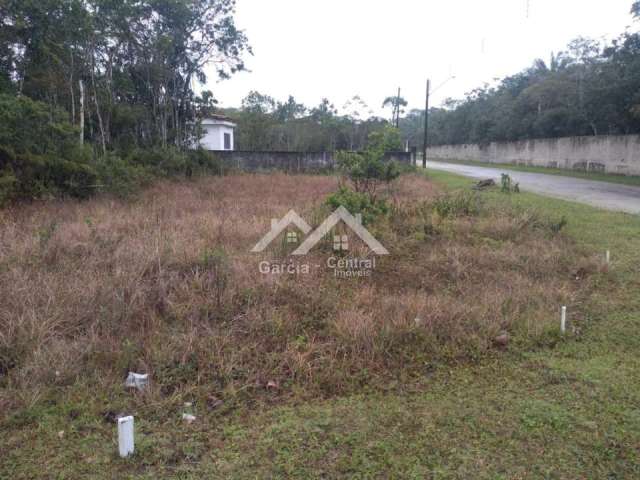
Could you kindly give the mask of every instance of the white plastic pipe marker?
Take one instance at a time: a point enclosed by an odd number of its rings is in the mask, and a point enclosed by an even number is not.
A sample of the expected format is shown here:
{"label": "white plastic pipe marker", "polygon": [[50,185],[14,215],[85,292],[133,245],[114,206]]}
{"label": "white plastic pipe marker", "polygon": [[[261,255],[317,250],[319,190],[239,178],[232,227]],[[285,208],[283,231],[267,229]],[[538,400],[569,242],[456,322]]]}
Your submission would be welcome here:
{"label": "white plastic pipe marker", "polygon": [[561,332],[564,334],[566,330],[566,316],[567,308],[566,306],[562,306],[561,313]]}
{"label": "white plastic pipe marker", "polygon": [[118,419],[118,432],[119,456],[124,458],[134,453],[134,416],[126,416]]}

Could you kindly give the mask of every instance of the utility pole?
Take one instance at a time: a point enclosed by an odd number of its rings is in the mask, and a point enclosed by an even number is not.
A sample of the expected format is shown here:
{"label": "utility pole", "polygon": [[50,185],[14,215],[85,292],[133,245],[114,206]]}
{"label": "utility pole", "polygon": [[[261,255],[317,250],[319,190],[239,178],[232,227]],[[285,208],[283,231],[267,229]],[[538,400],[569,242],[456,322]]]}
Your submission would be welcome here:
{"label": "utility pole", "polygon": [[399,128],[400,107],[400,98],[401,90],[399,86],[396,102],[396,107],[395,105],[396,111],[396,115],[395,124],[396,128]]}
{"label": "utility pole", "polygon": [[430,84],[430,79],[427,79],[426,88],[425,116],[424,117],[424,137],[423,148],[422,155],[423,153],[422,164],[423,168],[426,168],[427,154],[428,130],[428,118],[429,106]]}

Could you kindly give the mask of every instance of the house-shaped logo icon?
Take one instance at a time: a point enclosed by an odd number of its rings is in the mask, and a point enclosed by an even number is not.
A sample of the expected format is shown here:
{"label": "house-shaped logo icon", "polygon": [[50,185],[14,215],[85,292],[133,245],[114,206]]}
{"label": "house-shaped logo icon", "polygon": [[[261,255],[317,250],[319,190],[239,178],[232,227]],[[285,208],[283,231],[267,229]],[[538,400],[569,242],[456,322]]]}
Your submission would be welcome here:
{"label": "house-shaped logo icon", "polygon": [[[313,229],[293,210],[291,210],[281,219],[272,219],[271,224],[271,229],[253,248],[251,252],[257,253],[261,252],[292,223],[306,235]],[[287,241],[290,243],[296,243],[291,240],[293,240],[294,236],[287,235]]]}
{"label": "house-shaped logo icon", "polygon": [[[360,213],[354,216],[344,207],[340,206],[316,228],[292,254],[297,256],[306,254],[326,235],[339,223],[344,222],[376,255],[386,255],[390,253],[385,248],[362,224],[362,219]],[[294,210],[290,210],[281,220],[273,219],[271,225],[271,230],[253,247],[252,252],[261,252],[292,223],[300,229],[306,236],[312,229]],[[348,242],[346,236],[334,236],[334,249],[341,250],[348,250]],[[295,243],[289,241],[289,234],[287,238],[289,243]]]}
{"label": "house-shaped logo icon", "polygon": [[345,223],[372,251],[378,255],[385,255],[389,254],[385,247],[377,240],[370,233],[362,224],[362,219],[360,214],[353,216],[345,207],[340,206],[319,226],[313,231],[296,250],[291,253],[294,255],[305,255],[326,235],[341,221]]}

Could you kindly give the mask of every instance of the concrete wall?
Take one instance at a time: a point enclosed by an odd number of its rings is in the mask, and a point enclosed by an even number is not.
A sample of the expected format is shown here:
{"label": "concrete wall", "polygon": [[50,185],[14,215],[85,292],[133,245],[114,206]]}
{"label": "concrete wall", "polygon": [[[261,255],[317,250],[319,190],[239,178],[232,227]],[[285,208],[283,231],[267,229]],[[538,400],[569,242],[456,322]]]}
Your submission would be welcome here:
{"label": "concrete wall", "polygon": [[474,144],[435,146],[429,147],[427,155],[429,159],[442,160],[464,160],[491,163],[505,163],[592,171],[628,175],[640,175],[640,135],[569,137],[554,139],[542,139],[513,142],[493,142],[485,146]]}
{"label": "concrete wall", "polygon": [[[330,152],[267,152],[245,151],[220,151],[215,154],[223,160],[226,166],[240,170],[247,171],[280,170],[291,172],[317,171],[334,168],[335,162],[334,154]],[[415,160],[410,152],[387,152],[384,160],[407,164],[413,164]]]}

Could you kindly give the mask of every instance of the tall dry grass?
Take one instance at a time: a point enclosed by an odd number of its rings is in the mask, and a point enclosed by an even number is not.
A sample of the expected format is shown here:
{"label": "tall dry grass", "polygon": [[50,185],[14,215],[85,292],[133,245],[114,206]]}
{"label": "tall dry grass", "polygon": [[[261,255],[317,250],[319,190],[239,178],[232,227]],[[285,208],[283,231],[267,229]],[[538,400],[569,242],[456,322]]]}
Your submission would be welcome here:
{"label": "tall dry grass", "polygon": [[[99,386],[120,385],[129,370],[150,372],[158,397],[199,389],[220,396],[249,395],[270,385],[315,394],[335,394],[396,374],[399,368],[417,372],[428,362],[476,358],[494,349],[494,337],[507,330],[517,342],[543,338],[555,326],[557,305],[577,303],[582,287],[573,273],[595,268],[565,236],[553,234],[544,220],[527,212],[486,210],[478,214],[441,217],[432,210],[439,189],[420,176],[403,176],[388,193],[393,214],[370,228],[392,253],[380,260],[371,278],[340,280],[320,268],[306,275],[262,275],[257,268],[261,259],[286,259],[286,249],[280,240],[265,255],[251,254],[250,249],[270,227],[270,218],[278,218],[292,208],[316,225],[322,218],[321,201],[337,187],[336,177],[271,174],[207,178],[185,183],[164,182],[144,191],[135,201],[97,198],[85,202],[63,201],[36,204],[0,211],[0,385],[16,406],[50,387],[63,387],[88,380]],[[323,263],[328,251],[322,246],[310,254],[310,263]]]}

